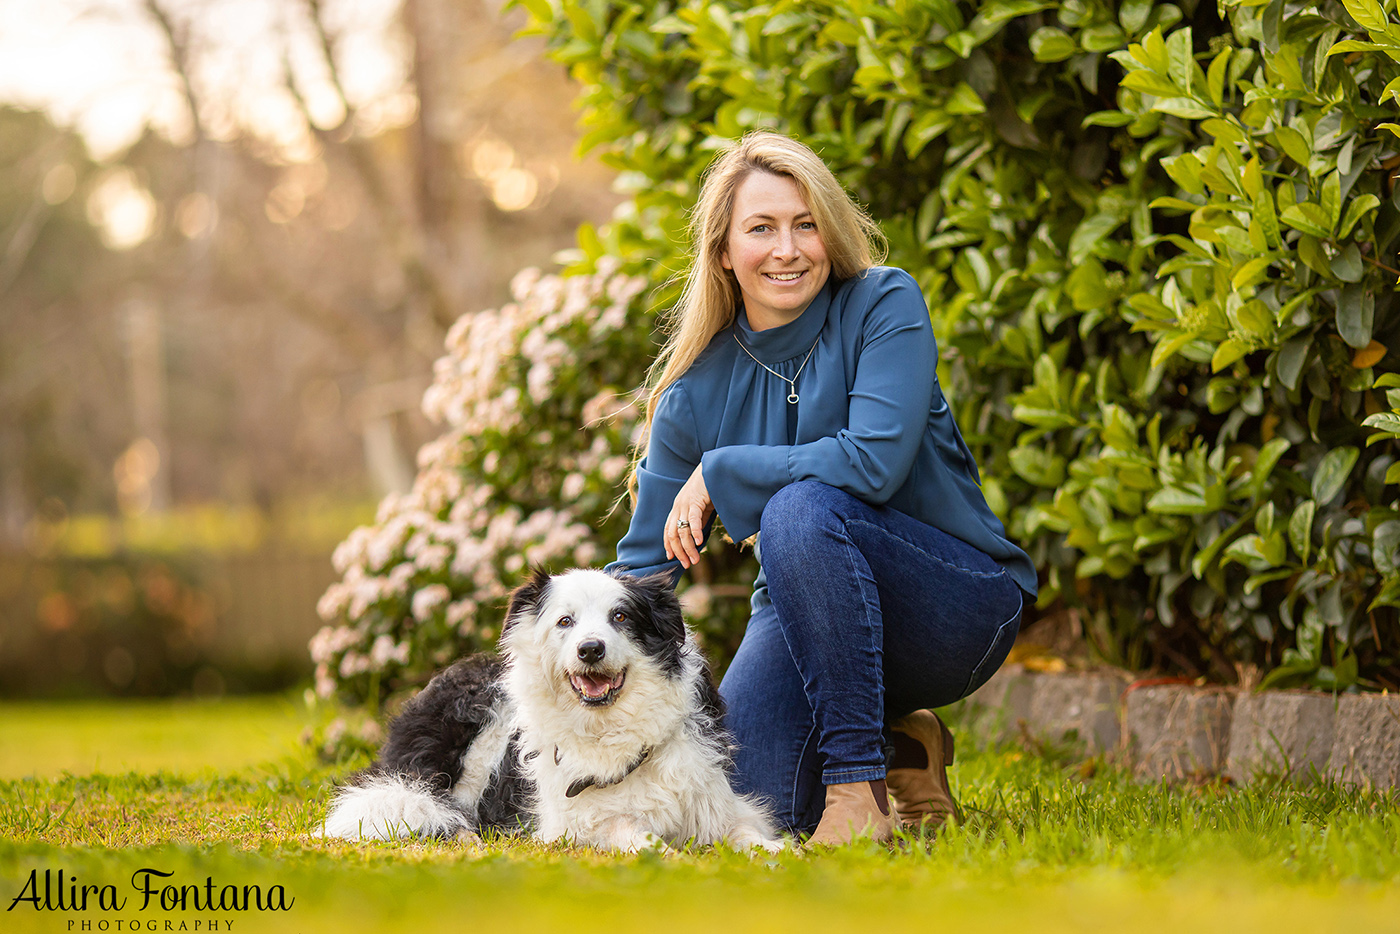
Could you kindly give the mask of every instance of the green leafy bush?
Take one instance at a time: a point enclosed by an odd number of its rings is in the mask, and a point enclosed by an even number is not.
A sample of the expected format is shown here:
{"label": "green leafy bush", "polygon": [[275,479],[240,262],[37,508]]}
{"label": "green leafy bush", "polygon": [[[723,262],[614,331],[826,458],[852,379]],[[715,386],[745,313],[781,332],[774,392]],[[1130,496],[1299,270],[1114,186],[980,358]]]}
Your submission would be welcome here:
{"label": "green leafy bush", "polygon": [[1389,175],[1400,154],[1392,130],[1399,30],[1379,3],[1171,3],[1014,0],[986,3],[821,0],[762,4],[526,0],[543,34],[584,85],[586,140],[636,183],[635,215],[583,240],[590,253],[652,258],[676,269],[684,210],[718,141],[770,125],[811,142],[882,222],[892,244],[890,262],[913,271],[928,295],[958,416],[982,463],[988,498],[1043,568],[1042,609],[1070,604],[1081,612],[1099,655],[1132,666],[1153,664],[1233,681],[1248,666],[1273,670],[1270,679],[1343,687],[1361,676],[1396,684],[1396,512],[1383,481],[1395,458],[1393,443],[1366,448],[1366,420],[1385,406],[1372,387],[1377,370],[1394,369],[1393,258],[1400,220]]}
{"label": "green leafy bush", "polygon": [[[1160,141],[1159,162],[1179,189],[1149,206],[1187,225],[1185,233],[1163,232],[1154,284],[1120,302],[1118,313],[1138,331],[1153,334],[1152,364],[1180,382],[1195,418],[1188,451],[1162,453],[1160,414],[1118,411],[1099,428],[1100,490],[1114,469],[1146,470],[1142,504],[1114,504],[1090,526],[1069,499],[1041,508],[1041,521],[1074,537],[1097,531],[1084,560],[1101,555],[1153,570],[1152,557],[1167,555],[1155,582],[1159,619],[1170,626],[1182,601],[1241,655],[1254,646],[1288,646],[1265,682],[1310,679],[1322,687],[1344,687],[1358,677],[1358,649],[1367,641],[1380,668],[1381,625],[1393,634],[1400,584],[1394,568],[1395,511],[1382,503],[1382,482],[1395,457],[1389,452],[1361,458],[1362,420],[1378,409],[1373,375],[1394,342],[1392,260],[1400,223],[1385,166],[1396,153],[1394,135],[1375,126],[1400,71],[1385,50],[1399,51],[1380,5],[1349,0],[1346,4],[1230,6],[1232,33],[1214,37],[1197,56],[1191,28],[1151,33],[1112,56],[1124,67],[1116,111],[1104,115],[1134,138]],[[1094,480],[1062,487],[1083,501]]]}
{"label": "green leafy bush", "polygon": [[[775,3],[640,0],[521,0],[556,57],[581,81],[584,143],[618,169],[632,200],[610,226],[580,231],[581,273],[614,256],[658,285],[684,267],[686,211],[717,148],[751,128],[774,127],[811,143],[885,228],[892,263],[911,271],[925,289],[941,348],[940,375],[984,474],[986,497],[1042,569],[1041,611],[1076,613],[1095,652],[1108,661],[1236,680],[1264,670],[1272,684],[1400,686],[1400,519],[1394,503],[1400,412],[1392,308],[1400,209],[1390,173],[1400,165],[1395,80],[1400,73],[1400,28],[1378,2],[1204,2],[781,0]],[[492,487],[492,508],[559,509],[564,469],[522,435],[492,441],[536,467],[534,489],[496,482],[478,441],[458,435],[457,475]],[[615,392],[639,384],[650,352],[639,318],[617,337]],[[406,591],[374,609],[366,635],[410,616]],[[470,643],[458,627],[416,665]],[[594,537],[601,558],[622,528],[615,516]],[[552,409],[550,426],[579,420],[577,406]],[[613,430],[603,443],[621,455],[628,433]],[[442,571],[454,599],[461,581]]]}

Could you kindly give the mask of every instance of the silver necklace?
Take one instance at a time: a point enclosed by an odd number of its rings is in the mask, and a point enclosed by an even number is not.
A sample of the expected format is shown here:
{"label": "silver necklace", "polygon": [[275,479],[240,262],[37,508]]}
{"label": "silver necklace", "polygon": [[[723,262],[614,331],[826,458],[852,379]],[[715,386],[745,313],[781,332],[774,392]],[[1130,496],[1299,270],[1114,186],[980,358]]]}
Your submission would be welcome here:
{"label": "silver necklace", "polygon": [[800,398],[795,387],[796,381],[808,361],[812,355],[820,339],[820,333],[792,379],[789,379],[765,364],[752,354],[740,339],[737,330],[732,332],[735,340],[744,352],[760,366],[776,377],[790,384],[790,392],[786,399],[789,404],[797,404]]}

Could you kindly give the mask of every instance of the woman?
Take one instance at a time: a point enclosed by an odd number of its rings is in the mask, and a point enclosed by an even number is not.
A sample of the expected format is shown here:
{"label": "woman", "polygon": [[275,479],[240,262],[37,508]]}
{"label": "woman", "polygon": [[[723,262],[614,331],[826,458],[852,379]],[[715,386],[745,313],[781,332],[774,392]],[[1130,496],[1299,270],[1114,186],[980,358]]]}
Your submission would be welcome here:
{"label": "woman", "polygon": [[896,817],[907,825],[938,824],[954,809],[944,767],[952,761],[952,737],[927,707],[945,705],[973,691],[1001,665],[1018,631],[1024,591],[1034,594],[1037,576],[1027,556],[1007,539],[980,492],[978,473],[935,377],[936,349],[926,305],[914,280],[906,272],[873,264],[878,230],[810,148],[778,134],[756,131],[719,159],[706,175],[692,224],[695,261],[673,315],[672,333],[652,372],[646,456],[635,466],[635,513],[614,565],[636,573],[679,572],[695,563],[716,515],[736,542],[755,536],[760,565],[747,632],[720,687],[736,739],[736,786],[767,798],[779,820],[796,834],[816,827],[810,842],[830,845],[861,836],[889,839]]}

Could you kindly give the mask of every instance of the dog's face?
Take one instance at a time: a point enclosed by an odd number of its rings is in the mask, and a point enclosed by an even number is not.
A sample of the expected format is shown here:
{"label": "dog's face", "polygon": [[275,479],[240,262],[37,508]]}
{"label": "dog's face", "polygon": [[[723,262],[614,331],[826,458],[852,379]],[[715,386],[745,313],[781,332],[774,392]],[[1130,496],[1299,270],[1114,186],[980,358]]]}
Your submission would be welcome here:
{"label": "dog's face", "polygon": [[553,577],[539,571],[513,594],[500,645],[513,663],[533,666],[537,677],[551,680],[557,695],[570,696],[583,708],[605,708],[615,703],[629,690],[629,679],[643,683],[680,677],[681,653],[686,634],[679,604],[666,577],[634,578],[610,575],[597,570],[577,570]]}

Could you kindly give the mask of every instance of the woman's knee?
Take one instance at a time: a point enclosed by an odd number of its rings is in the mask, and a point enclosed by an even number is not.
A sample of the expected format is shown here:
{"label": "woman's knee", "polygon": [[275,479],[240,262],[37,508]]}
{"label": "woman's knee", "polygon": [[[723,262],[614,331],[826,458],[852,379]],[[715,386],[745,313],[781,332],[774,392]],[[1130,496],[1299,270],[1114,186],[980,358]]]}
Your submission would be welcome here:
{"label": "woman's knee", "polygon": [[783,486],[771,497],[762,514],[760,527],[764,549],[771,548],[780,539],[842,524],[850,505],[857,502],[851,495],[820,481],[804,480]]}
{"label": "woman's knee", "polygon": [[851,495],[820,481],[804,480],[784,486],[769,500],[762,515],[760,545],[763,563],[771,585],[784,568],[792,564],[807,566],[814,561],[819,561],[825,546],[845,538],[845,523],[852,509],[860,504]]}

